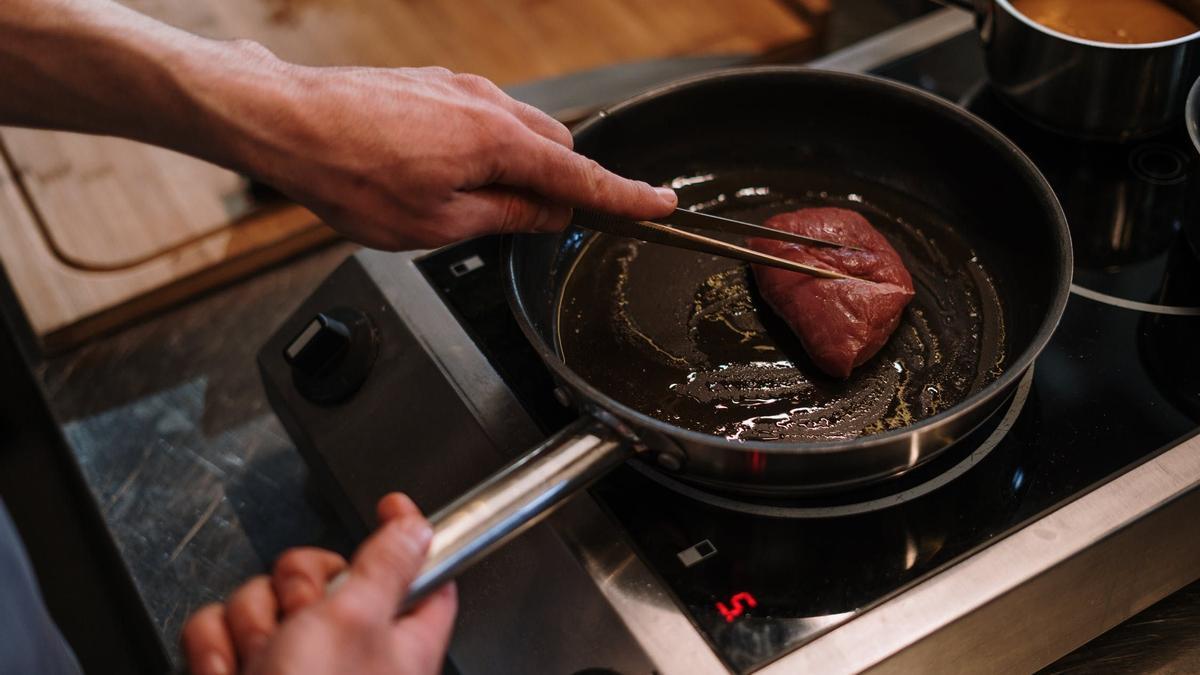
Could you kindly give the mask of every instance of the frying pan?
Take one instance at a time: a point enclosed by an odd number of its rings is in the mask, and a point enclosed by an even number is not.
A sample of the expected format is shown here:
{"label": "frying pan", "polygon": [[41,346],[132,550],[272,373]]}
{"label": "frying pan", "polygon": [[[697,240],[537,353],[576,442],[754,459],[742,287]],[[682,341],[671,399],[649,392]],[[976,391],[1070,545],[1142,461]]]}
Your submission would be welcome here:
{"label": "frying pan", "polygon": [[522,329],[561,386],[559,393],[580,411],[580,418],[430,518],[435,530],[429,556],[406,601],[410,604],[542,517],[565,498],[634,455],[708,489],[786,495],[843,489],[899,475],[939,454],[998,410],[1049,339],[1067,301],[1072,267],[1070,237],[1062,210],[1044,177],[1012,143],[974,116],[928,93],[879,78],[787,67],[767,67],[716,72],[653,90],[597,114],[575,130],[576,149],[620,174],[677,187],[683,205],[747,219],[816,204],[861,210],[897,247],[914,277],[918,294],[887,347],[844,382],[820,376],[785,327],[763,307],[746,267],[728,260],[570,228],[559,235],[516,235],[505,240],[509,304]]}

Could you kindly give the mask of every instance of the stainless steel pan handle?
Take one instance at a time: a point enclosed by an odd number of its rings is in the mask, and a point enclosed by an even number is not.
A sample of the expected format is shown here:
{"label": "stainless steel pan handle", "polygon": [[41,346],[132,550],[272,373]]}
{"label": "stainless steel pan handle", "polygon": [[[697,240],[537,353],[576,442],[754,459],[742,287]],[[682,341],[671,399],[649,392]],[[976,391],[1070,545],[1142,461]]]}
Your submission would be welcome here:
{"label": "stainless steel pan handle", "polygon": [[[464,495],[429,517],[433,535],[426,561],[398,609],[402,612],[494,550],[544,518],[569,497],[632,456],[633,448],[616,431],[592,417],[584,416],[488,478]],[[340,577],[330,583],[331,590],[341,582]]]}

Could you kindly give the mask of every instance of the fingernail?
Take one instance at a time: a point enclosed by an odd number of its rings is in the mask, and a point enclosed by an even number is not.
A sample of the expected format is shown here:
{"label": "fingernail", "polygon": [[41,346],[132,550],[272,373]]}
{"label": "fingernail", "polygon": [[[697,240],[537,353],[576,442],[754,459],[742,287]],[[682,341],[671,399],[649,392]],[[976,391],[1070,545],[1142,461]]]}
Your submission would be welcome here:
{"label": "fingernail", "polygon": [[405,493],[401,492],[395,492],[394,494],[402,501],[405,508],[408,509],[415,509],[417,508],[415,503],[410,496]]}
{"label": "fingernail", "polygon": [[206,661],[206,667],[204,671],[204,675],[231,675],[231,670],[229,665],[221,654],[215,652],[210,654]]}
{"label": "fingernail", "polygon": [[432,537],[432,530],[428,522],[423,519],[413,518],[409,518],[404,521],[402,528],[403,534],[407,541],[412,545],[414,549],[424,549]]}
{"label": "fingernail", "polygon": [[658,187],[653,189],[663,202],[673,207],[677,205],[678,201],[677,194],[670,188],[662,187]]}

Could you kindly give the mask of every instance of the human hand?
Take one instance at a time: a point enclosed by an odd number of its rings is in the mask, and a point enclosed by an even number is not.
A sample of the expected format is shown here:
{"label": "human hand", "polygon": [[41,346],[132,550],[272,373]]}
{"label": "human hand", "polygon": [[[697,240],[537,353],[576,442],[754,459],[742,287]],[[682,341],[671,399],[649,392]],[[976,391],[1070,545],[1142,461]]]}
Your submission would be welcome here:
{"label": "human hand", "polygon": [[396,492],[383,498],[377,506],[381,527],[357,550],[344,583],[326,595],[326,584],[348,566],[336,553],[314,548],[293,549],[280,557],[271,576],[256,576],[234,592],[225,604],[209,604],[191,616],[181,638],[190,671],[196,675],[270,674],[339,675],[343,673],[421,675],[439,674],[457,609],[454,584],[447,584],[403,617],[394,616],[400,602],[423,562],[431,536],[429,526],[410,499]]}
{"label": "human hand", "polygon": [[562,124],[533,107],[512,99],[484,77],[454,74],[444,68],[312,68],[283,63],[251,44],[246,58],[261,60],[270,76],[258,78],[241,94],[225,97],[229,109],[218,116],[237,130],[220,136],[233,144],[237,164],[307,207],[350,238],[369,246],[388,250],[432,247],[486,233],[559,230],[568,225],[571,207],[586,207],[640,220],[667,215],[678,202],[672,190],[621,178],[573,151],[571,134]]}
{"label": "human hand", "polygon": [[209,40],[157,22],[118,3],[89,0],[6,0],[0,3],[0,79],[6,91],[0,98],[0,123],[114,135],[167,147],[240,171],[273,186],[349,237],[369,246],[387,249],[430,247],[490,232],[553,231],[567,225],[570,207],[587,207],[641,220],[667,215],[677,202],[672,191],[620,178],[571,150],[572,139],[566,128],[535,108],[511,99],[483,77],[453,74],[442,68],[352,68],[310,67],[283,62],[257,42]]}

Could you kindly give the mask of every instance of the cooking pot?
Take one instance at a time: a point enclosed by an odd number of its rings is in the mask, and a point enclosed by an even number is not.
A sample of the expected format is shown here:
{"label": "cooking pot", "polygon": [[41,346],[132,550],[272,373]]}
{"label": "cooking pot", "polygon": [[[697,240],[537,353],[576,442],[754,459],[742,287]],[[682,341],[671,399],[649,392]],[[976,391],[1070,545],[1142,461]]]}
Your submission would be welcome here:
{"label": "cooking pot", "polygon": [[[1107,43],[1076,37],[1039,24],[1019,12],[1009,0],[937,0],[975,13],[990,80],[1001,99],[1031,121],[1058,132],[1095,140],[1121,141],[1150,136],[1178,121],[1189,86],[1200,74],[1200,32],[1161,42],[1138,44]],[[1200,25],[1200,0],[1163,0],[1182,13]]]}

